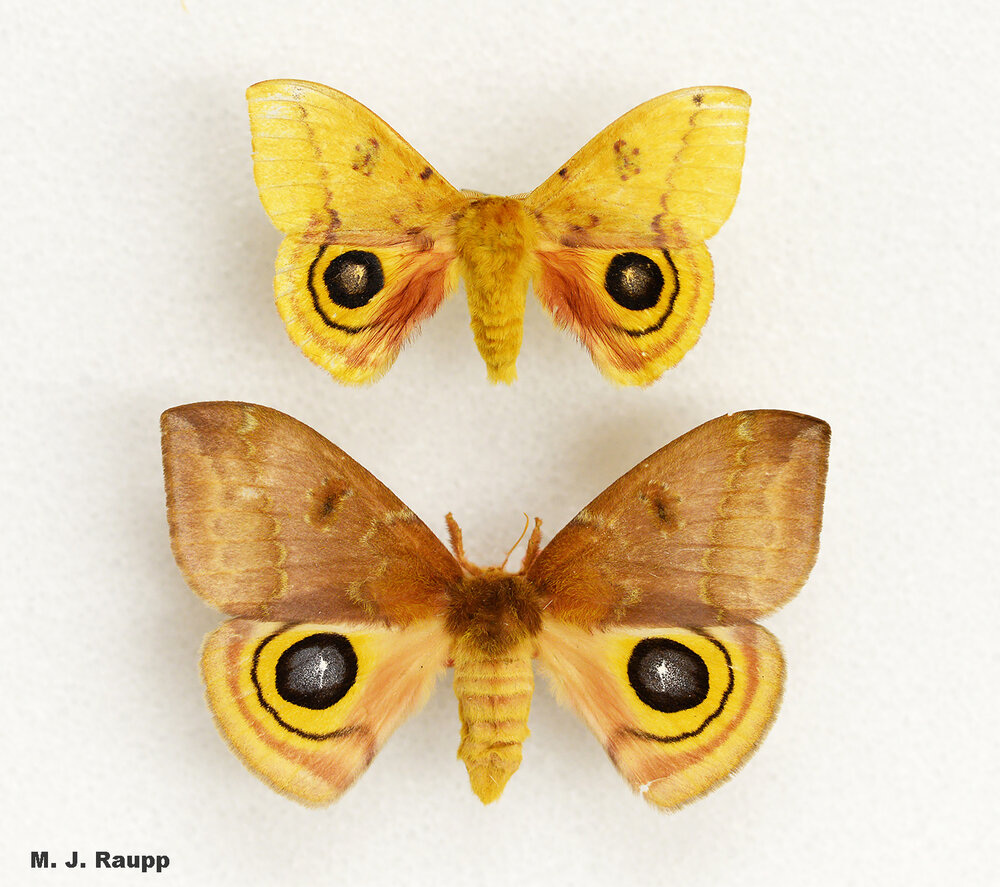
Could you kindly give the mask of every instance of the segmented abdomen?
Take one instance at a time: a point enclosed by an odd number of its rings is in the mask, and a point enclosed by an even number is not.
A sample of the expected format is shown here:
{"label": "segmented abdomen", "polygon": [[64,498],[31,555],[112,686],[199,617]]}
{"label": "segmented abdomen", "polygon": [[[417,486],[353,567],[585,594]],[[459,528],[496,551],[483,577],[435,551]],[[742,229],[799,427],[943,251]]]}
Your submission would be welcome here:
{"label": "segmented abdomen", "polygon": [[527,283],[525,279],[511,284],[508,289],[501,291],[474,290],[467,284],[472,329],[477,347],[487,366],[489,381],[511,383],[516,379],[515,363],[521,347],[523,335],[523,320]]}
{"label": "segmented abdomen", "polygon": [[534,683],[532,665],[532,641],[526,641],[512,651],[493,657],[467,644],[458,643],[454,652],[454,689],[459,701],[459,712],[462,724],[461,741],[458,756],[466,765],[473,790],[484,803],[489,803],[499,798],[510,776],[517,770],[522,758],[522,744],[529,734],[527,723]]}
{"label": "segmented abdomen", "polygon": [[538,224],[520,199],[490,196],[473,200],[455,224],[456,250],[467,292],[472,328],[477,346],[487,366],[489,381],[509,383],[516,379],[515,361],[521,347],[526,294],[536,263],[533,257],[538,234]]}

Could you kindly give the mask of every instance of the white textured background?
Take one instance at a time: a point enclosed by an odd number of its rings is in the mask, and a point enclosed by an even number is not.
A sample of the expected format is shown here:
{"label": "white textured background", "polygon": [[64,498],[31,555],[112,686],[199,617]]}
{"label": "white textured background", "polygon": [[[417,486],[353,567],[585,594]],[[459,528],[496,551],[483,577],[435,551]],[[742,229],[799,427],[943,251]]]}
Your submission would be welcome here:
{"label": "white textured background", "polygon": [[[981,884],[996,873],[998,784],[997,357],[998,26],[988,2],[684,2],[426,3],[211,0],[92,3],[5,2],[0,43],[4,101],[0,172],[3,395],[3,746],[0,872],[5,883],[576,885]],[[586,729],[539,684],[523,765],[496,806],[481,808],[456,757],[459,720],[446,680],[340,804],[317,812],[284,800],[247,773],[214,732],[196,669],[200,640],[220,619],[188,591],[170,556],[163,503],[157,418],[164,407],[204,399],[243,399],[275,406],[313,425],[374,471],[440,534],[446,510],[455,510],[474,560],[498,561],[521,529],[523,511],[544,516],[548,537],[618,474],[693,425],[732,410],[775,406],[816,414],[833,424],[832,460],[820,560],[801,596],[767,622],[783,641],[790,671],[783,710],[762,749],[733,781],[678,814],[661,815],[631,795]],[[531,189],[620,113],[666,90],[702,83],[742,86],[754,97],[743,187],[732,218],[711,245],[717,268],[716,304],[700,345],[651,390],[616,390],[602,380],[583,351],[530,302],[516,386],[489,388],[460,295],[445,305],[376,388],[344,390],[292,346],[271,303],[272,260],[279,240],[255,196],[243,90],[272,76],[320,80],[353,95],[384,117],[456,185],[507,194]],[[29,850],[169,853],[172,865],[163,875],[28,870]]]}

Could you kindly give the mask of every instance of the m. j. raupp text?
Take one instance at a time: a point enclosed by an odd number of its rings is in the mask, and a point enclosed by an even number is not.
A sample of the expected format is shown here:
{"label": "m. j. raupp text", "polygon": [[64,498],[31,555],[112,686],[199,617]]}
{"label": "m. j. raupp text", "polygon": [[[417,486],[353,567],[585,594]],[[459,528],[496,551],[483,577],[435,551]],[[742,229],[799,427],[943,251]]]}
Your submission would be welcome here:
{"label": "m. j. raupp text", "polygon": [[[99,850],[94,852],[93,867],[99,869],[137,869],[144,873],[149,872],[161,872],[169,866],[170,860],[166,854],[116,854],[110,851]],[[31,850],[30,855],[30,868],[35,869],[56,868],[60,863],[50,859],[49,851],[41,851]],[[62,866],[69,869],[86,868],[88,864],[77,851],[72,851],[68,859],[63,862]]]}

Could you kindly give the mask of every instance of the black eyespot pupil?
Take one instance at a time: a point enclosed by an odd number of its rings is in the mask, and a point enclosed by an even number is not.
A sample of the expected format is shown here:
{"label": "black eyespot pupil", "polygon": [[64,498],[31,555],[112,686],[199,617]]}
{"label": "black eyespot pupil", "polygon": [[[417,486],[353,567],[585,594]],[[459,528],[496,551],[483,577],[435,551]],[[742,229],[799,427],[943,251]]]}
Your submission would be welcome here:
{"label": "black eyespot pupil", "polygon": [[283,699],[295,705],[315,710],[326,709],[341,700],[355,682],[357,675],[357,658],[352,646],[344,635],[330,633],[322,633],[309,636],[288,647],[279,657],[276,667],[276,690]]}
{"label": "black eyespot pupil", "polygon": [[336,304],[346,308],[358,308],[367,304],[384,287],[384,275],[381,263],[377,256],[369,251],[351,250],[335,258],[327,267],[323,274],[323,279],[330,298]]}
{"label": "black eyespot pupil", "polygon": [[628,663],[628,674],[629,680],[638,697],[647,705],[660,712],[672,713],[694,708],[707,698],[709,690],[709,672],[704,660],[688,647],[667,638],[648,638],[636,645]]}
{"label": "black eyespot pupil", "polygon": [[657,304],[664,286],[664,277],[660,268],[652,259],[638,253],[626,252],[614,256],[608,266],[605,278],[605,288],[614,301],[630,310],[637,311],[651,308]]}

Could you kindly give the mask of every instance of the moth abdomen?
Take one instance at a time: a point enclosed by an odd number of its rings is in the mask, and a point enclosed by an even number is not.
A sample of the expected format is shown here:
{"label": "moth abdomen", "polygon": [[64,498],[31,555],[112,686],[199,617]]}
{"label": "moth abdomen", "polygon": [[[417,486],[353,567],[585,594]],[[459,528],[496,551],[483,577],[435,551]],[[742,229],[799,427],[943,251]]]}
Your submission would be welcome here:
{"label": "moth abdomen", "polygon": [[474,644],[464,641],[456,643],[453,656],[455,669],[454,689],[459,702],[459,712],[462,725],[458,757],[466,765],[473,791],[486,805],[499,798],[508,780],[519,767],[522,757],[522,744],[529,734],[527,723],[534,686],[532,663],[534,652],[533,640],[526,639],[513,649],[499,656],[487,656]]}
{"label": "moth abdomen", "polygon": [[534,272],[533,247],[538,235],[538,222],[521,201],[515,198],[491,196],[473,200],[455,223],[456,250],[467,292],[472,328],[477,347],[486,363],[490,381],[510,383],[516,378],[515,362],[521,346],[523,321],[528,284]]}

